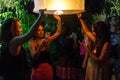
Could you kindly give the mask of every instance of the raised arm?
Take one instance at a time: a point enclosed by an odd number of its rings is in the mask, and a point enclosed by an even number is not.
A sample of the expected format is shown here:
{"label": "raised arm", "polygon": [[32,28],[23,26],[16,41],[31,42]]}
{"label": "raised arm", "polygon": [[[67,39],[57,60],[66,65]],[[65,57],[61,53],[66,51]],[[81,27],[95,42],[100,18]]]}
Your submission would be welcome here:
{"label": "raised arm", "polygon": [[52,41],[58,37],[61,33],[62,30],[61,19],[59,15],[54,15],[54,18],[58,21],[57,28],[56,32],[51,36],[47,38],[48,41]]}
{"label": "raised arm", "polygon": [[19,55],[21,48],[20,48],[22,44],[23,44],[30,39],[33,35],[35,31],[36,31],[40,21],[42,20],[43,12],[44,11],[39,11],[39,15],[35,22],[34,23],[30,28],[28,32],[21,36],[14,37],[10,42],[9,46],[10,52],[11,54],[15,56]]}
{"label": "raised arm", "polygon": [[78,14],[77,15],[79,20],[86,35],[87,35],[94,43],[96,39],[95,38],[95,37],[89,29],[85,23],[82,18],[82,14],[80,13]]}

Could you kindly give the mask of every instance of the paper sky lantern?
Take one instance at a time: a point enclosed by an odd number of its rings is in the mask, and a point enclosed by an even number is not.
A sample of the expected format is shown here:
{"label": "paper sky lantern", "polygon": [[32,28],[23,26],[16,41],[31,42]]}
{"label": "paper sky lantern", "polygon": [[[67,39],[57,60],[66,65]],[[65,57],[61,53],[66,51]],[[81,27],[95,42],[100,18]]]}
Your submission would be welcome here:
{"label": "paper sky lantern", "polygon": [[84,7],[85,1],[83,0],[34,0],[34,8],[33,12],[38,13],[38,10],[41,9],[45,9],[44,13],[47,14],[60,14],[58,15],[63,14],[74,14],[79,13],[85,11]]}

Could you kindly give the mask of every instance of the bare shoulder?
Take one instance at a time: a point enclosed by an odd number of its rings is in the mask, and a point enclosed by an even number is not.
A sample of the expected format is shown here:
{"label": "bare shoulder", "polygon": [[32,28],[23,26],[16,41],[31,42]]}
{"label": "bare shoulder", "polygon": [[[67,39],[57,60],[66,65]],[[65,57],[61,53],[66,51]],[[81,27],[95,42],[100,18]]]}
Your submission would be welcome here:
{"label": "bare shoulder", "polygon": [[104,43],[107,45],[105,46],[111,46],[111,43],[109,42]]}
{"label": "bare shoulder", "polygon": [[103,48],[108,49],[112,48],[111,47],[111,46],[110,42],[105,42],[104,46],[103,47]]}

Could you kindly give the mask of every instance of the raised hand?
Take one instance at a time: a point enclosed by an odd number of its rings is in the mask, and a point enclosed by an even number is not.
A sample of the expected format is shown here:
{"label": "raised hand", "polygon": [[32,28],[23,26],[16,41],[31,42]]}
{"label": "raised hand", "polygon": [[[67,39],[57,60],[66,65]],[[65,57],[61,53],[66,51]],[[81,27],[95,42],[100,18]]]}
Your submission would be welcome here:
{"label": "raised hand", "polygon": [[61,19],[60,15],[57,15],[55,14],[53,15],[55,19],[60,20],[61,20]]}
{"label": "raised hand", "polygon": [[40,16],[44,14],[44,10],[39,10],[39,14]]}
{"label": "raised hand", "polygon": [[82,15],[83,14],[79,13],[77,15],[79,20],[82,16]]}

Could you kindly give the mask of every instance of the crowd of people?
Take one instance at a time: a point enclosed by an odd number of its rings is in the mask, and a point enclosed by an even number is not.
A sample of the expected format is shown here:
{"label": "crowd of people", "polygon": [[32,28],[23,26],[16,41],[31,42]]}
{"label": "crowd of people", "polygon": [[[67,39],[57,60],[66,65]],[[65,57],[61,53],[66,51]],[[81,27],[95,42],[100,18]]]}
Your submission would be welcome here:
{"label": "crowd of people", "polygon": [[[78,36],[74,32],[70,32],[67,25],[62,26],[62,21],[60,16],[55,14],[53,15],[54,17],[57,21],[57,28],[55,33],[53,34],[45,33],[44,28],[45,24],[43,24],[42,19],[44,14],[44,10],[39,10],[38,17],[31,27],[30,27],[29,31],[22,35],[22,29],[20,21],[18,19],[10,18],[5,21],[2,25],[1,30],[1,39],[2,47],[1,45],[0,74],[0,80],[27,80],[27,75],[29,71],[29,65],[27,61],[26,53],[27,53],[23,46],[22,46],[25,42],[29,41],[29,50],[33,58],[32,65],[31,73],[29,77],[30,80],[54,80],[54,73],[50,56],[49,44],[55,40],[55,39],[59,38],[60,44],[60,51],[61,55],[58,59],[56,67],[56,75],[59,79],[60,80],[112,80],[112,75],[115,75],[116,80],[120,80],[120,27],[120,17],[118,16],[113,16],[106,19],[106,21],[99,21],[92,25],[92,27],[90,30],[89,28],[85,22],[82,17],[82,13],[78,13],[77,16],[81,24],[81,34],[84,36],[82,42],[77,39]],[[83,78],[80,77],[81,71],[83,74]],[[77,53],[78,47],[79,49],[79,55],[75,53]]]}

